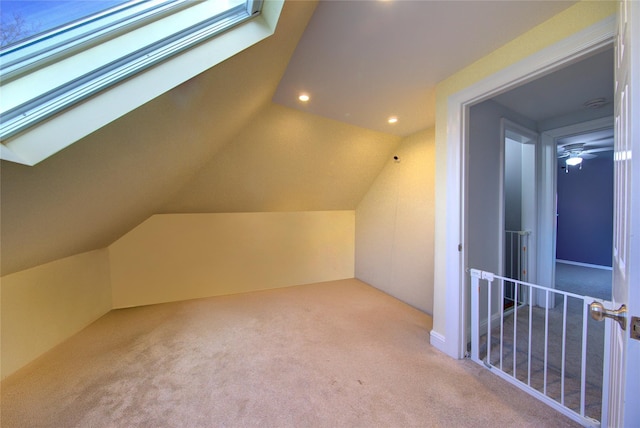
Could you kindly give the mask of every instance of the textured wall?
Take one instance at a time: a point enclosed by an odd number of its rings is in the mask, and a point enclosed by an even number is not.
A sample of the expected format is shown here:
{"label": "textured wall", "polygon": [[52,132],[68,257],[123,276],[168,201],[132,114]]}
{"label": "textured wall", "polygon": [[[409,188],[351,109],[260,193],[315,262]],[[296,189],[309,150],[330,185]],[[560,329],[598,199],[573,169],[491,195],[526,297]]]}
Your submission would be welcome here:
{"label": "textured wall", "polygon": [[312,211],[317,210],[353,210],[366,192],[391,152],[400,141],[400,137],[368,130],[277,105],[272,104],[253,119],[234,140],[209,161],[162,209],[162,213],[217,212]]}
{"label": "textured wall", "polygon": [[393,156],[389,156],[384,168],[358,206],[356,213],[356,277],[407,303],[428,313],[432,313],[433,301],[434,173],[435,169],[434,130],[430,129],[405,138],[392,154],[398,156],[399,162],[394,161]]}

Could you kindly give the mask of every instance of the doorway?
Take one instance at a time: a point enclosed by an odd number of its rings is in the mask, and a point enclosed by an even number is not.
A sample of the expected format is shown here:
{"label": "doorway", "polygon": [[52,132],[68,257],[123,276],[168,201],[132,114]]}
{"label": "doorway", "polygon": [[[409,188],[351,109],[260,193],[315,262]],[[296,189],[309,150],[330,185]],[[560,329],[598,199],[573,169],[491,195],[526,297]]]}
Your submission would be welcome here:
{"label": "doorway", "polygon": [[558,165],[556,185],[556,220],[555,288],[579,294],[611,301],[612,272],[613,214],[613,167],[613,143],[614,137],[613,126],[602,129],[595,129],[572,135],[568,135],[557,138]]}
{"label": "doorway", "polygon": [[[530,152],[521,159],[535,159],[535,169],[524,182],[535,195],[535,203],[527,202],[523,218],[516,214],[518,231],[531,231],[529,238],[529,267],[523,279],[549,287],[555,287],[556,237],[556,184],[558,173],[558,143],[562,148],[573,143],[579,135],[613,127],[613,74],[611,64],[613,60],[613,48],[609,46],[566,67],[469,107],[467,157],[466,204],[475,214],[467,218],[465,228],[467,235],[466,265],[494,272],[506,273],[504,259],[496,254],[488,254],[486,247],[491,241],[503,254],[505,221],[513,221],[504,210],[502,195],[510,188],[505,187],[502,171],[506,156],[503,141],[507,138],[538,143],[519,148]],[[588,101],[598,99],[605,100],[595,108]],[[526,228],[519,227],[522,220],[527,222]],[[518,201],[519,211],[522,212],[523,203]],[[509,169],[513,162],[505,166]]]}
{"label": "doorway", "polygon": [[[507,119],[501,119],[502,158],[501,163],[502,207],[501,211],[503,230],[502,246],[500,249],[502,266],[499,271],[500,275],[517,280],[527,282],[536,282],[536,272],[530,268],[536,266],[536,254],[537,221],[536,208],[537,204],[536,153],[538,142],[538,134],[532,130],[519,125]],[[517,292],[515,283],[507,281],[503,306],[507,308],[526,303],[527,298],[525,293]]]}
{"label": "doorway", "polygon": [[[637,221],[630,213],[639,212],[637,199],[630,200],[632,186],[638,184],[638,175],[625,174],[638,167],[638,157],[629,155],[640,148],[630,120],[640,98],[635,83],[632,64],[639,64],[640,50],[629,49],[632,40],[639,40],[640,26],[626,24],[640,22],[640,9],[635,2],[621,1],[618,13],[535,54],[447,97],[447,121],[446,138],[439,147],[447,167],[440,179],[447,191],[440,198],[442,216],[441,227],[441,241],[437,245],[442,251],[436,262],[441,266],[434,278],[447,286],[436,288],[447,312],[434,312],[434,329],[431,333],[431,344],[454,358],[463,358],[467,335],[465,303],[470,295],[470,284],[466,244],[468,237],[468,222],[473,208],[469,205],[466,175],[469,162],[469,109],[474,105],[530,79],[544,74],[609,46],[616,40],[619,53],[623,52],[616,64],[622,80],[616,86],[616,128],[617,134],[615,152],[616,172],[615,179],[614,279],[613,305],[626,305],[630,314],[637,314],[640,303],[640,288],[630,281],[637,275],[637,264],[629,263],[630,257],[637,256],[638,240],[629,239],[631,227],[638,226]],[[607,346],[611,351],[605,361],[610,395],[606,398],[609,414],[603,414],[603,420],[615,426],[622,424],[624,420],[639,420],[638,406],[624,406],[624,397],[636,397],[640,387],[629,379],[637,379],[640,367],[626,362],[638,360],[640,349],[617,324],[607,319],[607,331],[611,340]],[[543,155],[556,157],[555,150],[543,147]],[[616,22],[624,24],[621,32],[617,33]],[[618,313],[622,309],[606,309]],[[483,273],[483,279],[491,278]],[[441,323],[436,329],[435,322]]]}
{"label": "doorway", "polygon": [[[557,234],[556,185],[559,179],[558,144],[563,148],[571,143],[563,140],[580,136],[575,130],[583,123],[612,122],[613,76],[610,70],[613,59],[613,49],[607,48],[553,73],[481,102],[469,106],[465,197],[466,266],[476,271],[482,270],[483,280],[492,278],[492,271],[505,276],[497,288],[481,289],[480,300],[487,300],[487,306],[479,306],[477,317],[485,336],[485,363],[501,369],[510,365],[508,376],[515,378],[524,372],[526,386],[549,398],[549,361],[555,361],[560,368],[557,383],[562,391],[551,399],[564,404],[579,418],[601,419],[601,410],[604,328],[583,317],[584,298],[558,293],[550,294],[541,288],[531,287],[521,282],[531,282],[551,288],[555,288]],[[513,259],[506,258],[511,249],[505,238],[512,226],[517,233],[530,234],[526,249],[531,251],[527,258],[538,259],[523,269],[520,265],[515,274],[509,274]],[[582,401],[568,406],[565,393],[580,395],[580,389],[569,389],[570,379],[565,377],[567,370],[580,367],[581,383],[587,386]],[[608,99],[597,109],[585,108],[585,103],[594,97]],[[575,107],[561,112],[555,109],[570,98]],[[527,139],[504,124],[511,124],[513,128],[531,130]],[[537,138],[535,131],[552,136],[550,144],[545,137]],[[583,356],[578,365],[572,359],[575,351]],[[580,85],[570,81],[578,74],[584,79]],[[564,345],[556,350],[547,347],[549,343]],[[574,131],[556,135],[558,129]],[[507,312],[509,298],[514,309]],[[561,93],[569,87],[576,91]],[[545,380],[539,381],[539,372]],[[520,321],[523,315],[529,320]]]}
{"label": "doorway", "polygon": [[[583,254],[577,257],[563,249],[557,254],[558,199],[557,184],[558,180],[580,182],[584,175],[580,165],[569,165],[567,170],[566,160],[571,156],[580,153],[575,150],[576,144],[582,144],[588,140],[592,140],[590,145],[584,146],[589,150],[594,150],[593,154],[584,154],[584,169],[588,163],[590,167],[583,172],[593,173],[593,155],[600,155],[600,162],[612,155],[609,138],[614,122],[612,116],[582,122],[541,132],[540,142],[542,174],[540,178],[540,188],[543,194],[539,199],[540,229],[538,252],[538,280],[540,284],[555,288],[557,284],[556,272],[558,265],[561,269],[578,272],[570,281],[577,282],[581,272],[567,263],[560,265],[556,260],[584,263],[591,267],[602,267],[611,266],[611,256],[600,252],[596,259],[590,254],[588,258]],[[563,220],[568,227],[564,229],[564,238],[570,247],[575,244],[571,240],[578,233],[584,234],[590,232],[594,224],[603,224],[602,217],[594,219],[592,215],[585,220],[582,205],[586,199],[571,193],[577,187],[579,192],[584,192],[586,188],[574,185],[560,189],[565,193],[560,202],[570,203],[569,212],[564,211]],[[612,178],[610,169],[612,165],[608,159],[604,168],[601,167],[594,169],[605,175],[605,187],[609,187],[609,182]],[[604,198],[600,198],[604,206],[612,208],[612,202],[605,200],[611,197],[607,190]],[[607,272],[598,272],[598,276],[605,277],[604,281],[611,281]],[[598,240],[605,241],[611,238],[599,236]],[[610,210],[604,217],[611,221]],[[585,221],[592,222],[589,228],[584,226]],[[610,231],[605,230],[600,232],[610,236]],[[571,223],[571,217],[579,217]],[[587,240],[591,240],[592,236],[586,236]],[[603,138],[600,142],[594,141]],[[607,247],[611,249],[610,243]]]}

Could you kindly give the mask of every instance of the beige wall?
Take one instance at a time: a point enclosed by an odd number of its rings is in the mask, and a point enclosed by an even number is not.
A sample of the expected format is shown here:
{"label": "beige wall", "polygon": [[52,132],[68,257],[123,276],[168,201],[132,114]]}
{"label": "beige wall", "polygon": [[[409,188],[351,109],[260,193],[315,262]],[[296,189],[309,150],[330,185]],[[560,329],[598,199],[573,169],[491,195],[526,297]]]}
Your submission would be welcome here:
{"label": "beige wall", "polygon": [[447,155],[448,100],[453,95],[513,64],[526,58],[612,15],[615,11],[617,2],[609,1],[581,1],[474,63],[439,83],[436,89],[436,195],[434,289],[433,333],[445,338],[447,327],[447,308],[453,305],[458,306],[460,301],[448,302],[446,298],[447,287],[458,287],[459,284],[447,284],[447,249],[456,244],[448,239],[446,232],[448,227],[447,198],[449,193],[458,191],[458,189],[447,189],[447,170],[450,160]]}
{"label": "beige wall", "polygon": [[313,212],[155,215],[106,249],[79,254],[5,276],[0,279],[1,328],[1,374],[3,379],[71,336],[113,308],[125,307],[243,292],[354,277],[355,211],[324,211]]}
{"label": "beige wall", "polygon": [[323,211],[315,212],[205,214],[166,214],[153,216],[109,247],[113,298],[113,307],[118,308],[244,292],[354,277],[354,245],[355,211]]}
{"label": "beige wall", "polygon": [[1,373],[4,378],[79,331],[111,309],[111,296],[109,280],[109,263],[107,250],[99,250],[72,256],[0,278],[1,300]]}
{"label": "beige wall", "polygon": [[400,141],[400,137],[369,130],[275,104],[271,104],[252,119],[251,123],[203,167],[193,177],[162,209],[159,213],[207,213],[354,210],[385,163]]}
{"label": "beige wall", "polygon": [[405,302],[428,313],[432,313],[433,303],[433,275],[435,136],[433,128],[405,138],[393,154],[399,156],[399,162],[394,161],[393,156],[389,156],[385,167],[376,179],[356,210],[356,246],[355,273],[356,277]]}

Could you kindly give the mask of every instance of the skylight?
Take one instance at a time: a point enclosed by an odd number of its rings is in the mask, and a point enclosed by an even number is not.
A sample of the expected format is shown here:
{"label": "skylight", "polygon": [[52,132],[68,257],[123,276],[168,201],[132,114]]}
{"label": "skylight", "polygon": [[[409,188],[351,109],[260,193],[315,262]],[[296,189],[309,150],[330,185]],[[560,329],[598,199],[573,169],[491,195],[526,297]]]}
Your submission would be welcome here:
{"label": "skylight", "polygon": [[[194,49],[215,39],[231,28],[258,16],[262,8],[262,0],[143,0],[3,1],[1,13],[0,84],[2,96],[0,100],[0,138],[2,142],[2,158],[29,164],[35,163],[43,158],[43,154],[34,154],[33,147],[19,155],[9,148],[35,127],[59,116],[80,103],[84,104],[113,87],[129,81],[132,77],[165,63],[167,59],[191,54]],[[156,96],[272,33],[276,22],[268,22],[269,34],[251,32],[252,40],[234,43],[232,52],[226,45],[218,55],[212,55],[211,64],[198,63],[184,64],[194,71],[178,72],[179,76],[168,76],[165,82],[155,82],[153,90],[141,97],[140,104],[149,101],[152,92]],[[130,104],[116,114],[109,112],[101,122],[106,123],[138,106]],[[276,21],[283,1],[276,1],[268,7],[277,8]],[[82,132],[75,129],[70,133],[82,136],[96,129]],[[68,142],[53,145],[67,146]],[[83,127],[76,121],[75,126]]]}
{"label": "skylight", "polygon": [[0,12],[0,49],[23,42],[28,39],[49,33],[55,29],[60,29],[71,24],[80,22],[85,19],[96,16],[103,12],[111,10],[131,2],[130,0],[118,0],[104,1],[100,0],[88,1],[23,1],[3,0]]}

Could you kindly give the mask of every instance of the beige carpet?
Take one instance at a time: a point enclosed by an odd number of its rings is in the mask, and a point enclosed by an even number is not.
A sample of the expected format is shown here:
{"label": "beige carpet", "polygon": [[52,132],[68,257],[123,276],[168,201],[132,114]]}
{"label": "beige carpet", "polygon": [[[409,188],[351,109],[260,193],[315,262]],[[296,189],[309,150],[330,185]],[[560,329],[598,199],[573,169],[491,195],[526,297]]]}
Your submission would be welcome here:
{"label": "beige carpet", "polygon": [[249,427],[552,427],[578,425],[470,361],[456,361],[429,346],[430,317],[356,280],[346,280],[267,291],[112,311],[74,337],[2,383],[2,427]]}

